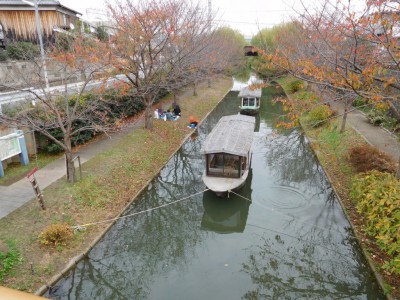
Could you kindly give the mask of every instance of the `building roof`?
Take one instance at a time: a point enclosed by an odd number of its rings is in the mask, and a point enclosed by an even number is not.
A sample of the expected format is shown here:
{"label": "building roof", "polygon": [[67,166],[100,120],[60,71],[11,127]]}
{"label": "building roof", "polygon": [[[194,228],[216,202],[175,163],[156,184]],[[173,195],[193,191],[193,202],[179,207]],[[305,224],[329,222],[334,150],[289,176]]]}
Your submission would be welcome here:
{"label": "building roof", "polygon": [[[0,3],[0,10],[34,10],[34,7],[30,6],[29,4],[25,3],[21,0],[1,0]],[[37,0],[38,2],[38,6],[39,10],[47,9],[52,8],[58,8],[66,10],[73,14],[83,15],[79,12],[65,6],[59,1],[55,0]],[[28,0],[33,3],[34,3],[34,0]]]}
{"label": "building roof", "polygon": [[237,114],[238,115],[226,116],[222,117],[207,137],[201,150],[201,154],[222,153],[220,152],[242,156],[247,156],[252,144],[255,124],[255,117]]}
{"label": "building roof", "polygon": [[257,89],[251,90],[249,86],[245,86],[247,87],[242,88],[239,93],[238,96],[239,97],[245,98],[249,98],[253,97],[260,98],[262,93],[262,91],[261,89]]}

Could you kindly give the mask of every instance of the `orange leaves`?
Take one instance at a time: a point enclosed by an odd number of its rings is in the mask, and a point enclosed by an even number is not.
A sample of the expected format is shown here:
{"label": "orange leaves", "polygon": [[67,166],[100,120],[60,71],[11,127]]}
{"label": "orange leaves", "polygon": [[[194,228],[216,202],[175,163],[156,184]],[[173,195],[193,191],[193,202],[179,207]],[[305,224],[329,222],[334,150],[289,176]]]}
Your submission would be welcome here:
{"label": "orange leaves", "polygon": [[391,78],[386,78],[384,81],[384,88],[386,88],[391,85],[395,83],[397,82],[395,81],[397,81],[395,77],[389,77]]}

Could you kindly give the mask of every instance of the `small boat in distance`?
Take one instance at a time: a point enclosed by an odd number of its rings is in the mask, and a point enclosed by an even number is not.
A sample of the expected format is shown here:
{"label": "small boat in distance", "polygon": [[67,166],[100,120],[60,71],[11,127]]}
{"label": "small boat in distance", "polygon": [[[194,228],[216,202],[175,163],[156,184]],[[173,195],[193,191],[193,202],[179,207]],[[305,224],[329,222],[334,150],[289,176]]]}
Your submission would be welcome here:
{"label": "small boat in distance", "polygon": [[207,137],[201,150],[201,154],[205,155],[205,162],[206,166],[202,177],[203,181],[208,188],[213,191],[220,197],[230,191],[238,189],[243,186],[249,173],[252,152],[251,152],[255,123],[255,118],[252,116],[247,116],[238,114],[236,115],[226,116],[222,117]]}
{"label": "small boat in distance", "polygon": [[240,109],[240,113],[243,114],[250,115],[254,115],[258,113],[260,108],[260,100],[262,92],[262,90],[260,89],[256,89],[252,90],[248,85],[240,90],[238,97],[241,98],[241,102],[239,107]]}

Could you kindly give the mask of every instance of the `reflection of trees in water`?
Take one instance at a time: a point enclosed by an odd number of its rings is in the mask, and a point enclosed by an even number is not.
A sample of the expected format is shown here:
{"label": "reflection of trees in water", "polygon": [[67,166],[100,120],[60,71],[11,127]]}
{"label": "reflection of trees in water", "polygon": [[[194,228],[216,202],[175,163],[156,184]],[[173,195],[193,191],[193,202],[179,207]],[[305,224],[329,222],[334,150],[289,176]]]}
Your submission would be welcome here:
{"label": "reflection of trees in water", "polygon": [[[285,135],[280,135],[276,133],[266,139],[258,139],[259,147],[262,149],[261,153],[265,153],[265,159],[273,178],[275,179],[278,186],[291,187],[300,192],[304,196],[306,200],[303,207],[289,212],[285,212],[287,225],[304,229],[304,235],[314,236],[322,227],[328,234],[327,241],[332,238],[332,232],[342,231],[342,226],[348,224],[339,205],[334,191],[327,180],[323,169],[316,159],[310,148],[307,140],[303,134],[299,134],[296,130]],[[325,205],[313,206],[312,224],[302,223],[303,215],[307,208],[315,202],[321,203],[321,199]],[[319,210],[315,209],[319,206]]]}
{"label": "reflection of trees in water", "polygon": [[333,205],[335,201],[335,196],[329,183],[326,177],[323,169],[316,159],[310,148],[307,140],[303,134],[299,134],[297,131],[293,131],[287,135],[282,135],[276,134],[268,136],[265,140],[258,142],[264,144],[262,148],[265,150],[265,160],[271,172],[279,185],[295,187],[297,188],[306,187],[307,197],[321,197],[326,200],[327,205]]}
{"label": "reflection of trees in water", "polygon": [[270,165],[276,176],[279,176],[281,183],[285,185],[300,182],[314,182],[323,183],[322,186],[326,186],[326,182],[323,170],[316,160],[314,155],[311,150],[304,134],[300,134],[296,131],[292,131],[289,135],[275,135],[272,137],[267,137],[265,142],[268,149],[265,157],[268,165]]}
{"label": "reflection of trees in water", "polygon": [[[69,298],[92,299],[99,297],[106,299],[143,299],[147,298],[151,289],[153,278],[172,269],[185,268],[187,263],[195,254],[195,250],[202,241],[202,235],[207,234],[199,228],[203,213],[202,193],[189,200],[177,203],[167,207],[140,215],[123,219],[117,222],[94,249],[90,253],[89,258],[79,263],[77,270],[63,282],[62,290],[54,290],[51,296],[60,296]],[[192,195],[204,189],[199,169],[202,162],[200,157],[193,154],[199,152],[200,143],[196,140],[189,140],[184,146],[169,162],[158,177],[149,186],[147,190],[126,214],[144,210]]]}
{"label": "reflection of trees in water", "polygon": [[360,257],[352,252],[352,240],[345,239],[339,249],[336,243],[320,244],[304,241],[297,237],[286,237],[277,233],[274,237],[264,235],[261,239],[262,243],[250,255],[247,262],[242,264],[242,271],[249,274],[256,288],[247,292],[242,298],[247,299],[347,299],[357,295],[361,297],[367,293],[375,299],[384,299],[373,279],[364,275],[368,270],[365,263],[360,261]]}

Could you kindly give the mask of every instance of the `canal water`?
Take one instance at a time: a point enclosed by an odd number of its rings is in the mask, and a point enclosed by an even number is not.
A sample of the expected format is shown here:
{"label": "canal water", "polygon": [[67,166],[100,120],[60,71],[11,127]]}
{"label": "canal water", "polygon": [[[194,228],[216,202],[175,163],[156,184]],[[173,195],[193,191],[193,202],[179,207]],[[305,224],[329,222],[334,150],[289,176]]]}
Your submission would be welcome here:
{"label": "canal water", "polygon": [[46,296],[55,299],[381,299],[385,298],[363,256],[335,195],[303,135],[294,130],[283,133],[274,130],[274,121],[281,112],[281,106],[270,103],[272,98],[283,93],[278,88],[270,87],[263,90],[261,112],[256,118],[256,125],[251,172],[246,184],[237,194],[230,194],[229,198],[219,198],[205,188],[201,178],[204,162],[199,152],[206,137],[221,116],[238,113],[239,100],[236,92],[230,92],[184,145],[170,160],[160,174],[130,208],[126,215],[147,210],[147,212],[119,220],[90,253],[70,274],[55,285]]}

